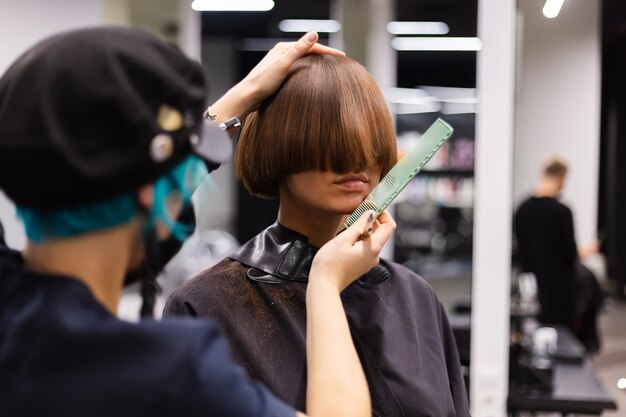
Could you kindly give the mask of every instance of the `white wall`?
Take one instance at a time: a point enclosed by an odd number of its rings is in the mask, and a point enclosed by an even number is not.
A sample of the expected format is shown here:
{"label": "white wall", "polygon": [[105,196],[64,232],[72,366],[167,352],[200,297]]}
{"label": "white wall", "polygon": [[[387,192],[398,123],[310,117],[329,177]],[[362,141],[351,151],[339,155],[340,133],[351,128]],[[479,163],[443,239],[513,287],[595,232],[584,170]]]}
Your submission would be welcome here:
{"label": "white wall", "polygon": [[[237,185],[232,162],[227,162],[211,174],[211,180],[205,180],[194,195],[194,202],[196,206],[197,222],[197,230],[201,231],[213,229],[223,230],[233,234],[235,229],[234,216],[237,209]],[[232,40],[224,39],[208,39],[201,42],[202,61],[209,88],[208,104],[213,103],[239,81],[236,77],[237,57],[236,45]]]}
{"label": "white wall", "polygon": [[[74,28],[103,24],[103,0],[51,0],[47,1],[33,0],[0,0],[0,38],[2,42],[0,49],[0,74],[3,74],[13,61],[28,48],[40,40],[54,33]],[[0,192],[0,221],[4,224],[8,244],[15,248],[23,248],[25,241],[23,229],[16,219],[14,206]]]}
{"label": "white wall", "polygon": [[588,0],[566,1],[558,17],[554,19],[548,19],[543,16],[541,10],[543,3],[536,0],[518,0],[518,11],[523,14],[523,35],[518,89],[517,94],[514,185],[514,200],[517,204],[532,191],[545,160],[552,155],[558,155],[568,160],[570,168],[562,199],[574,212],[576,236],[579,245],[588,245],[595,237],[597,219],[600,98],[600,0]]}
{"label": "white wall", "polygon": [[103,23],[103,9],[102,0],[51,0],[47,1],[33,0],[0,0],[0,37],[3,41],[0,51],[0,73],[4,73],[7,68],[24,50],[45,37],[56,32],[73,28],[90,26]]}

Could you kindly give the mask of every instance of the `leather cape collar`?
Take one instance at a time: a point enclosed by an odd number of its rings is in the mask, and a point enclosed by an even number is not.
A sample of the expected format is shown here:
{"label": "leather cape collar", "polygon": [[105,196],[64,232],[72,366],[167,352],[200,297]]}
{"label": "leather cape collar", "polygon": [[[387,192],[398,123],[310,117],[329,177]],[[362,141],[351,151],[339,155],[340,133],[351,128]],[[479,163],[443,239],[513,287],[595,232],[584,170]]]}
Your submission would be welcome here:
{"label": "leather cape collar", "polygon": [[[233,254],[230,258],[250,267],[247,273],[249,279],[259,282],[278,284],[293,282],[307,282],[312,262],[318,249],[308,243],[308,238],[300,233],[293,231],[276,222],[249,241]],[[389,280],[390,274],[387,268],[380,264],[358,279],[357,283],[363,286],[371,286]]]}

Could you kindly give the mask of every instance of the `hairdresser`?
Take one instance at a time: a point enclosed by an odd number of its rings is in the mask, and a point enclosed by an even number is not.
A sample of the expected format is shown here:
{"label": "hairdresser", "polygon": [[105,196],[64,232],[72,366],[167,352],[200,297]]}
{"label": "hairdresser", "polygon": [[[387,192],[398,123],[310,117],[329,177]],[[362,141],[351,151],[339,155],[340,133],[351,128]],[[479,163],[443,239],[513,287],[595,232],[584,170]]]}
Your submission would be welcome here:
{"label": "hairdresser", "polygon": [[[288,416],[303,415],[278,400],[261,384],[248,380],[244,372],[230,361],[224,338],[212,323],[191,319],[143,320],[134,325],[117,320],[115,313],[124,284],[140,278],[148,308],[153,294],[153,278],[193,229],[193,216],[188,215],[191,193],[207,172],[205,162],[218,163],[230,155],[228,134],[238,127],[237,115],[242,117],[278,88],[292,64],[305,53],[339,53],[315,43],[318,35],[311,33],[294,43],[277,45],[252,72],[205,113],[206,86],[201,67],[174,48],[147,32],[124,28],[96,28],[59,34],[40,43],[21,56],[0,79],[0,187],[15,204],[29,239],[24,252],[0,251],[0,280],[10,285],[0,285],[0,408],[3,416]],[[361,233],[375,223],[370,214],[320,249],[313,263],[307,294],[307,413],[312,416],[371,416],[370,400],[366,381],[351,339],[339,294],[346,286],[378,263],[379,251],[394,229],[393,221],[385,217],[369,238],[359,239]]]}

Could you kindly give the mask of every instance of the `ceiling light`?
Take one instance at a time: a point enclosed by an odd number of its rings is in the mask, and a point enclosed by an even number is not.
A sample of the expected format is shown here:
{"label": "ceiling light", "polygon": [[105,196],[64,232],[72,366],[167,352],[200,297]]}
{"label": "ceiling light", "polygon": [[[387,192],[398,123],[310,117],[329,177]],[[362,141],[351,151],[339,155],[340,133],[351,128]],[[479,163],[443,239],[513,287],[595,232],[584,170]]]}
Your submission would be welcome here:
{"label": "ceiling light", "polygon": [[387,24],[387,31],[392,34],[397,35],[444,35],[448,33],[449,29],[448,25],[443,22],[412,21],[392,21]]}
{"label": "ceiling light", "polygon": [[315,31],[321,33],[337,33],[341,28],[341,23],[335,20],[323,20],[301,19],[287,19],[281,21],[279,24],[279,29],[284,32],[300,32],[304,33],[310,31]]}
{"label": "ceiling light", "polygon": [[546,0],[545,4],[542,11],[545,17],[549,18],[553,18],[557,17],[559,13],[564,2],[564,0]]}
{"label": "ceiling light", "polygon": [[194,0],[191,6],[193,10],[200,11],[270,11],[274,6],[274,0]]}
{"label": "ceiling light", "polygon": [[401,51],[478,51],[482,49],[482,43],[480,39],[476,37],[397,37],[392,39],[391,44],[394,49]]}

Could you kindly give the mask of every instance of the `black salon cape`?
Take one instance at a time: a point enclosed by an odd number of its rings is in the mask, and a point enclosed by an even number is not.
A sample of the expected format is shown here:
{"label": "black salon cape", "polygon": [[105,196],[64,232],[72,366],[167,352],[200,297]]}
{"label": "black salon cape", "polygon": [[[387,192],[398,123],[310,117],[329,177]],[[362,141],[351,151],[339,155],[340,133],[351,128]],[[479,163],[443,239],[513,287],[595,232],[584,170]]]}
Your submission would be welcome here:
{"label": "black salon cape", "polygon": [[[307,243],[305,237],[276,223],[244,245],[238,252],[179,287],[166,303],[165,315],[207,316],[215,320],[228,337],[234,359],[243,365],[253,377],[262,380],[282,399],[296,408],[304,407],[306,396],[305,303],[306,281],[315,249]],[[374,415],[387,417],[404,416],[425,416],[440,417],[469,415],[467,396],[456,346],[445,312],[430,286],[420,277],[400,265],[383,261],[375,270],[347,288],[341,295],[352,335],[370,387]]]}
{"label": "black salon cape", "polygon": [[223,337],[214,325],[206,321],[174,319],[157,322],[151,320],[133,324],[123,322],[108,313],[94,298],[86,286],[75,279],[30,273],[24,270],[20,254],[0,246],[0,415],[4,417],[20,416],[89,417],[108,416],[186,416],[241,416],[294,417],[296,412],[278,400],[265,388],[249,381],[243,370],[232,363]]}

